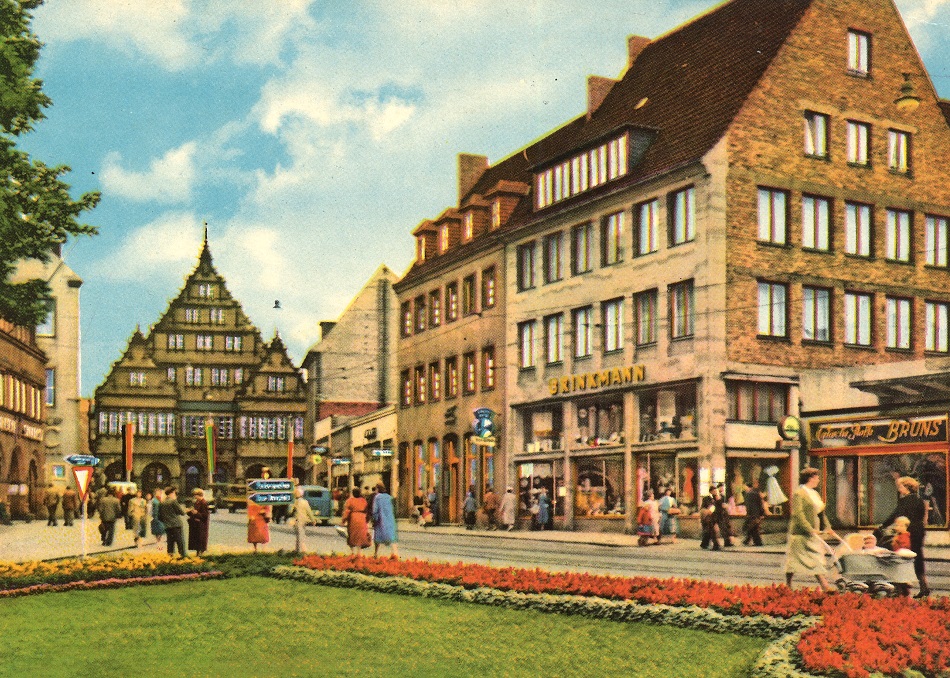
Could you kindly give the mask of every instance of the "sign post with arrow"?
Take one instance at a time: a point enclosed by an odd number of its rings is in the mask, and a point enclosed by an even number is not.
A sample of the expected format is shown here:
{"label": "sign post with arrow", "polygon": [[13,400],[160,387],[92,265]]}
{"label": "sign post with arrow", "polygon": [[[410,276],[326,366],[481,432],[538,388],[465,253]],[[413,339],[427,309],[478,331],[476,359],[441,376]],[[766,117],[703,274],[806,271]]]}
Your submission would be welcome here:
{"label": "sign post with arrow", "polygon": [[91,455],[76,454],[65,457],[65,461],[71,465],[79,496],[82,503],[82,558],[86,559],[87,555],[86,529],[87,525],[88,490],[92,479],[95,466],[99,463],[99,459]]}
{"label": "sign post with arrow", "polygon": [[288,505],[293,503],[295,482],[291,479],[256,479],[247,482],[248,501],[260,505]]}

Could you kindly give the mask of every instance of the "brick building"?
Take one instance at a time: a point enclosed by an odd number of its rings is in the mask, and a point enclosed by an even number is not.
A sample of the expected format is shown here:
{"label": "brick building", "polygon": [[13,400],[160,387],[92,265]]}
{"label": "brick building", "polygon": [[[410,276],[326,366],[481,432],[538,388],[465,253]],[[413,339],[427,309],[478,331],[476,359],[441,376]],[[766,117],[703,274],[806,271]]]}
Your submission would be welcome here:
{"label": "brick building", "polygon": [[306,405],[303,379],[277,334],[267,343],[226,287],[226,281],[214,267],[206,235],[198,262],[176,298],[145,336],[136,327],[127,348],[96,391],[90,419],[93,453],[102,460],[100,464],[108,481],[126,478],[126,424],[133,425],[131,478],[147,491],[173,483],[188,492],[195,487],[206,487],[210,478],[205,426],[212,424],[216,453],[214,480],[223,482],[260,477],[262,467],[269,466],[274,477],[287,477],[288,437],[297,440],[292,475],[304,479],[304,417]]}
{"label": "brick building", "polygon": [[[731,0],[656,39],[630,37],[628,66],[618,79],[589,78],[587,112],[484,172],[494,182],[528,187],[491,243],[505,258],[497,293],[504,315],[504,340],[480,320],[477,329],[443,328],[450,345],[432,355],[462,349],[461,338],[504,347],[506,429],[495,474],[520,485],[523,510],[543,486],[554,500],[554,525],[572,529],[630,531],[644,490],[674,489],[686,514],[680,521],[685,532],[695,529],[696,503],[712,482],[724,482],[733,515],[744,513],[742,484],[759,483],[780,511],[801,463],[797,442],[782,442],[776,425],[788,416],[830,416],[829,408],[875,408],[885,388],[874,377],[886,373],[900,385],[900,365],[925,376],[947,369],[949,188],[942,161],[950,150],[949,102],[939,100],[892,0]],[[420,387],[431,383],[419,341],[436,342],[415,308],[426,286],[413,282],[428,268],[434,290],[482,264],[451,243],[429,261],[421,253],[400,292],[406,326],[400,348],[404,413],[413,421],[428,411],[436,428],[437,409],[419,402]],[[423,254],[440,245],[438,226],[425,221],[416,232]],[[866,493],[859,462],[852,460],[848,502]],[[943,470],[942,505],[946,517],[946,445],[928,460]],[[460,190],[460,210],[478,194]],[[400,421],[400,442],[408,445],[412,435]]]}

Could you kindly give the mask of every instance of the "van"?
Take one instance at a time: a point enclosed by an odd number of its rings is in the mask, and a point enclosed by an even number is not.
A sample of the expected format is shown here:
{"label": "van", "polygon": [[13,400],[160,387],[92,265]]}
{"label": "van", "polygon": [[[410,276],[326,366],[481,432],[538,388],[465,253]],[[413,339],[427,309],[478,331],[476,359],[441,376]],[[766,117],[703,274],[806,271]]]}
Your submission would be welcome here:
{"label": "van", "polygon": [[244,483],[214,483],[212,486],[212,491],[216,501],[216,508],[227,508],[230,513],[235,513],[238,508],[246,509],[247,505],[247,485]]}
{"label": "van", "polygon": [[317,520],[323,525],[328,525],[333,514],[334,504],[331,492],[328,487],[312,485],[303,485],[299,488],[303,490],[303,498],[306,499]]}

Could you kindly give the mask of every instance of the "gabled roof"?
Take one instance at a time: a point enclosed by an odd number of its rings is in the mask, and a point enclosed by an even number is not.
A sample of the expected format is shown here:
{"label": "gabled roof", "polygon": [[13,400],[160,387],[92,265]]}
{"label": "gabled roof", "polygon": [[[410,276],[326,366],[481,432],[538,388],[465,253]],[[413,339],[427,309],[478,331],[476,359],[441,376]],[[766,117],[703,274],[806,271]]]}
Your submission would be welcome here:
{"label": "gabled roof", "polygon": [[940,99],[937,102],[940,109],[944,116],[947,121],[948,125],[950,125],[950,100]]}

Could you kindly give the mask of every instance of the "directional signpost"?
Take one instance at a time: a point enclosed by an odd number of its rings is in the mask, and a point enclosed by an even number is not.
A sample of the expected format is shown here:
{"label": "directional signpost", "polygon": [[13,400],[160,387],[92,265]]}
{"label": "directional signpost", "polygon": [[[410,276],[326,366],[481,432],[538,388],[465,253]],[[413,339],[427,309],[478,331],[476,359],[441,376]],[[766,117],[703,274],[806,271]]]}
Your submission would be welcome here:
{"label": "directional signpost", "polygon": [[290,479],[256,479],[247,482],[248,501],[261,505],[293,504],[294,499],[294,481]]}
{"label": "directional signpost", "polygon": [[95,467],[100,461],[96,456],[76,454],[65,457],[67,463],[71,464],[79,496],[82,503],[82,558],[85,559],[87,555],[86,530],[87,522],[88,491]]}

